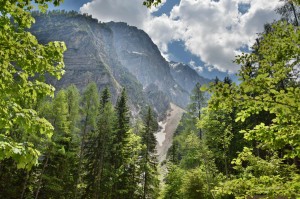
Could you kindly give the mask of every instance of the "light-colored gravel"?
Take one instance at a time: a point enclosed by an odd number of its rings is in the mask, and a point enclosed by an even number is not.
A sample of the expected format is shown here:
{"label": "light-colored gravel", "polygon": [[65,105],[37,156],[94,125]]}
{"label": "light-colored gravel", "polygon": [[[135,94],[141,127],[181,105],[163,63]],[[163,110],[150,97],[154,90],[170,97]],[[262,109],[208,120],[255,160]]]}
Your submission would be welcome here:
{"label": "light-colored gravel", "polygon": [[184,113],[184,110],[176,105],[171,103],[171,109],[167,111],[167,116],[163,121],[159,122],[160,127],[161,125],[161,129],[157,134],[156,132],[156,137],[158,142],[157,147],[157,153],[159,162],[163,162],[166,158],[167,152],[170,147],[171,147],[172,143],[173,136],[179,123],[183,113]]}

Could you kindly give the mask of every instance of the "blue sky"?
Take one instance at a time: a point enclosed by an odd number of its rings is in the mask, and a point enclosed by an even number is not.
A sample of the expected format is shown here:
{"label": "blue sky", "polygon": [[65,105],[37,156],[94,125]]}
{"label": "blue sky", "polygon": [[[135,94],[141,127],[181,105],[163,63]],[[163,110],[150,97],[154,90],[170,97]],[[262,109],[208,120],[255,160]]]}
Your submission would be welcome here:
{"label": "blue sky", "polygon": [[274,11],[279,4],[279,0],[162,0],[162,4],[157,8],[148,9],[142,5],[142,0],[132,0],[128,1],[120,0],[66,0],[58,9],[72,10],[76,10],[84,13],[88,13],[102,22],[117,21],[122,21],[144,30],[152,39],[159,48],[162,54],[167,60],[187,63],[201,75],[210,78],[217,76],[223,79],[228,73],[231,77],[241,68],[233,63],[234,57],[244,51],[249,51],[249,47],[254,43],[258,33],[263,32],[263,27],[266,22],[271,22],[278,17]]}

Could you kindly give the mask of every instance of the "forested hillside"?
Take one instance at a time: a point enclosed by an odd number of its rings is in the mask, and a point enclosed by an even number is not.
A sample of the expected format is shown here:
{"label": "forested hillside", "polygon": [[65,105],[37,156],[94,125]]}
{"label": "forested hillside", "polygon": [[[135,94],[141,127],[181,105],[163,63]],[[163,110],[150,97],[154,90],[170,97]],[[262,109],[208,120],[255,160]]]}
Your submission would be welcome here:
{"label": "forested hillside", "polygon": [[[150,107],[146,107],[139,120],[133,123],[130,117],[130,111],[127,104],[127,95],[124,88],[114,107],[111,101],[111,95],[108,88],[103,89],[99,95],[96,84],[92,81],[80,96],[78,89],[73,85],[59,91],[52,100],[47,98],[38,100],[37,109],[39,116],[48,120],[54,128],[52,138],[43,142],[37,137],[29,139],[39,152],[39,164],[31,168],[23,162],[16,170],[15,163],[12,159],[5,159],[1,161],[1,169],[0,198],[47,198],[52,197],[63,198],[150,198],[156,198],[158,194],[158,180],[157,161],[155,155],[156,140],[154,134],[158,129],[157,121]],[[19,134],[19,139],[26,139]]]}
{"label": "forested hillside", "polygon": [[[183,64],[169,63],[163,59],[149,37],[135,28],[122,23],[101,23],[90,17],[73,12],[55,11],[44,14],[33,12],[32,1],[14,1],[2,0],[0,7],[0,198],[59,198],[148,199],[152,198],[171,199],[218,199],[245,198],[300,199],[300,65],[299,0],[285,1],[277,11],[281,15],[281,19],[265,26],[265,30],[258,37],[250,52],[237,56],[235,62],[241,66],[238,84],[227,77],[223,80],[217,79],[206,85],[193,79],[199,77]],[[157,158],[155,133],[159,130],[156,114],[165,109],[171,101],[181,106],[189,103],[178,127],[166,160],[159,164]],[[48,2],[59,6],[60,0],[34,1],[41,11],[46,12]],[[145,5],[157,4],[161,1],[146,0]],[[67,43],[55,41],[60,37],[65,37]],[[31,26],[35,20],[32,15],[36,16],[37,25]],[[160,172],[161,167],[166,168],[168,172]],[[194,89],[190,90],[191,84],[195,84]],[[177,112],[181,114],[183,110],[178,108]],[[79,51],[83,57],[76,56]]]}
{"label": "forested hillside", "polygon": [[251,53],[238,56],[235,62],[242,66],[238,75],[240,80],[239,85],[226,78],[222,81],[216,78],[214,82],[204,86],[200,89],[200,85],[196,86],[191,97],[191,103],[188,107],[188,112],[184,115],[174,138],[172,147],[169,151],[167,164],[168,170],[162,195],[164,199],[183,198],[273,198],[300,198],[300,142],[299,138],[300,132],[300,83],[299,48],[300,38],[298,21],[299,17],[299,6],[290,1],[286,1],[284,5],[276,11],[282,14],[282,19],[271,24],[267,24],[263,33],[259,35]]}
{"label": "forested hillside", "polygon": [[[128,105],[127,91],[119,85],[120,92],[115,94],[113,103],[109,87],[104,87],[99,91],[99,86],[90,79],[84,79],[90,81],[79,91],[75,85],[70,85],[64,89],[55,89],[53,85],[45,83],[52,76],[51,81],[58,81],[65,72],[64,68],[63,53],[66,49],[65,43],[61,42],[44,41],[44,45],[39,44],[37,38],[27,31],[34,21],[30,12],[32,8],[31,1],[20,1],[13,3],[4,0],[0,4],[1,17],[0,26],[1,60],[0,117],[0,198],[156,198],[158,194],[157,166],[154,149],[156,145],[154,134],[157,130],[157,120],[151,108],[145,104],[140,109],[139,116],[133,118]],[[45,11],[48,1],[38,2],[40,10]],[[53,3],[58,4],[59,0]]]}

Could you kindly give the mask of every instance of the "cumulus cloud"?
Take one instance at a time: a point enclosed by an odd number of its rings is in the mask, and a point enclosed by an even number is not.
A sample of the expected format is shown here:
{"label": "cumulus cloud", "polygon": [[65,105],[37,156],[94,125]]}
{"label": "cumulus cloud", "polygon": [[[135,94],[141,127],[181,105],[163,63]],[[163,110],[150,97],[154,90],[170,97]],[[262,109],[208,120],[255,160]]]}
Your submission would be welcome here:
{"label": "cumulus cloud", "polygon": [[[152,38],[164,51],[169,50],[165,48],[166,44],[172,40],[182,40],[185,44],[186,49],[201,59],[205,63],[207,68],[215,68],[222,71],[236,72],[240,67],[232,63],[235,56],[241,53],[240,48],[247,46],[251,46],[255,40],[257,33],[263,32],[263,27],[266,22],[271,22],[277,17],[274,11],[278,4],[278,0],[271,0],[267,1],[257,0],[222,0],[218,1],[204,0],[181,0],[180,4],[174,7],[170,13],[170,17],[162,16],[148,23],[146,30]],[[239,4],[250,4],[246,12],[243,15],[239,10]],[[166,34],[170,37],[159,37]],[[164,26],[157,26],[157,24],[164,24]],[[171,31],[167,32],[168,28]]]}
{"label": "cumulus cloud", "polygon": [[[168,55],[168,43],[180,40],[185,44],[185,48],[193,54],[199,57],[205,63],[205,67],[209,69],[215,68],[221,71],[235,72],[240,68],[232,62],[237,54],[241,53],[240,49],[246,46],[251,46],[255,40],[257,34],[263,31],[264,23],[271,22],[277,17],[274,11],[279,4],[279,0],[221,0],[217,1],[207,0],[181,0],[179,4],[174,6],[169,15],[164,14],[158,17],[150,15],[156,9],[150,10],[141,5],[142,0],[132,0],[128,1],[120,0],[94,0],[84,5],[80,10],[82,12],[87,12],[102,21],[124,21],[131,25],[136,26],[146,31],[157,45],[164,55]],[[249,4],[244,13],[240,12],[239,7],[242,4]]]}
{"label": "cumulus cloud", "polygon": [[142,0],[132,0],[128,1],[120,0],[94,0],[83,5],[80,9],[80,13],[88,13],[99,20],[103,22],[108,22],[112,21],[121,22],[127,22],[129,25],[136,26],[139,28],[143,27],[144,22],[149,20],[151,10],[147,9],[146,7],[142,5]]}

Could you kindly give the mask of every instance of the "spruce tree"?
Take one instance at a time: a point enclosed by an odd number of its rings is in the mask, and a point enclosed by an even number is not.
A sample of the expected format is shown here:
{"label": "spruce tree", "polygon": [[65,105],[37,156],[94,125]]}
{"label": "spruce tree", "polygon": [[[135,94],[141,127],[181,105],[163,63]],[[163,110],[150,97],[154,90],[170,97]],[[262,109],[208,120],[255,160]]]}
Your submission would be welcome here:
{"label": "spruce tree", "polygon": [[125,89],[123,89],[120,96],[117,101],[116,108],[117,119],[116,128],[116,136],[113,143],[114,150],[112,160],[113,166],[116,173],[114,180],[112,195],[112,198],[125,198],[129,195],[130,191],[129,187],[131,182],[130,179],[130,169],[129,165],[126,165],[126,161],[129,157],[129,152],[128,154],[125,148],[128,144],[129,139],[128,138],[130,134],[128,132],[130,128],[130,115],[129,110],[127,106],[127,95]]}
{"label": "spruce tree", "polygon": [[101,94],[100,105],[99,110],[99,114],[97,118],[97,125],[95,131],[91,132],[87,137],[87,143],[85,147],[86,170],[87,174],[85,180],[86,184],[85,197],[98,198],[110,198],[111,193],[110,193],[112,184],[111,184],[110,180],[113,176],[114,172],[111,166],[111,156],[110,152],[112,149],[112,142],[115,136],[114,125],[115,127],[116,118],[113,106],[110,100],[110,91],[106,87]]}
{"label": "spruce tree", "polygon": [[86,142],[87,135],[93,131],[96,127],[96,119],[98,114],[99,102],[99,96],[96,83],[92,82],[87,85],[87,86],[84,91],[83,94],[81,101],[81,115],[82,117],[80,139],[81,140],[79,154],[78,172],[78,176],[76,180],[76,185],[75,198],[79,198],[82,193],[84,185],[82,182],[83,173],[82,170],[84,158],[84,150]]}
{"label": "spruce tree", "polygon": [[140,166],[139,161],[140,149],[141,151],[140,137],[134,134],[134,131],[130,127],[130,113],[127,104],[127,97],[125,89],[123,89],[120,97],[118,98],[116,106],[117,119],[116,128],[116,136],[113,143],[114,150],[112,158],[112,163],[114,166],[114,170],[115,174],[113,187],[112,192],[112,198],[125,198],[123,199],[132,198],[139,198],[139,184],[141,183],[139,179],[140,173],[139,168]]}
{"label": "spruce tree", "polygon": [[72,139],[69,151],[68,152],[68,157],[70,162],[72,162],[72,166],[70,171],[70,175],[71,175],[73,179],[71,184],[69,184],[69,186],[72,191],[72,193],[77,192],[74,190],[77,190],[76,183],[76,179],[78,179],[79,172],[78,169],[79,160],[78,153],[80,149],[80,143],[81,139],[79,134],[80,130],[80,122],[81,116],[79,110],[80,112],[80,105],[79,107],[80,99],[80,95],[79,91],[75,85],[71,85],[66,88],[66,95],[68,107],[68,115],[69,127],[71,135],[71,139]]}
{"label": "spruce tree", "polygon": [[146,114],[144,117],[144,127],[145,125],[144,131],[143,131],[141,136],[142,138],[141,142],[144,146],[143,150],[142,151],[142,172],[143,174],[142,179],[143,193],[142,198],[144,199],[149,198],[153,198],[157,197],[157,192],[159,183],[158,179],[157,164],[157,160],[155,154],[155,150],[157,143],[156,138],[154,134],[157,130],[158,125],[153,115],[152,111],[150,107],[148,107]]}

